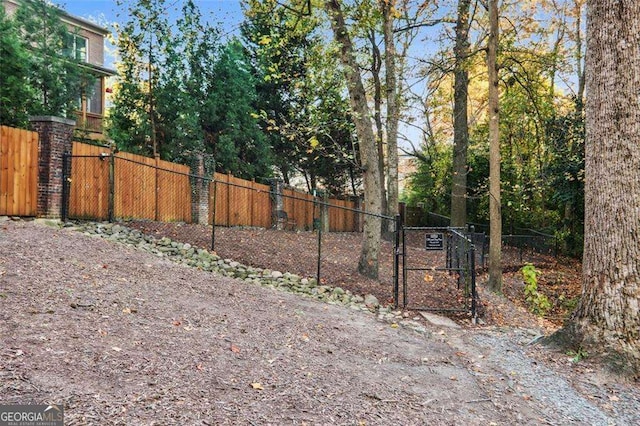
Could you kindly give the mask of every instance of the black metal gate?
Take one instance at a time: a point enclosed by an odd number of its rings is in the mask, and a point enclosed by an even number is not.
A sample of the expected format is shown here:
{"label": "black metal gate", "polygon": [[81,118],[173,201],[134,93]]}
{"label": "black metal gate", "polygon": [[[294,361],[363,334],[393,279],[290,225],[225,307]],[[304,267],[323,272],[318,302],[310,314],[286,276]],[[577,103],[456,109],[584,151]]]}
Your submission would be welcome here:
{"label": "black metal gate", "polygon": [[462,228],[442,227],[411,227],[403,226],[397,238],[400,240],[396,250],[397,276],[394,292],[396,305],[405,309],[447,312],[467,312],[475,319],[477,302],[476,283],[476,249],[474,245],[477,235]]}

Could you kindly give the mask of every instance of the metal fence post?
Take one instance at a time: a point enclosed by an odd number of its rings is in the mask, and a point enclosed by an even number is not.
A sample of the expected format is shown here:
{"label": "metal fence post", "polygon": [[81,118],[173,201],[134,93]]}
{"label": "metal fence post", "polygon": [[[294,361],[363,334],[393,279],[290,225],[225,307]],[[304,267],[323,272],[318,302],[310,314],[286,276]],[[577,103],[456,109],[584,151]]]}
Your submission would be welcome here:
{"label": "metal fence post", "polygon": [[317,285],[320,285],[321,281],[321,262],[322,230],[324,225],[323,220],[323,216],[321,213],[320,217],[320,221],[319,225],[320,225],[317,230],[318,234],[317,255],[317,273],[316,277],[317,281]]}
{"label": "metal fence post", "polygon": [[70,195],[71,171],[71,152],[65,151],[63,154],[63,165],[62,188],[62,197],[61,214],[61,218],[63,222],[67,222],[68,218],[69,210]]}
{"label": "metal fence post", "polygon": [[401,215],[397,214],[395,218],[394,241],[394,255],[393,274],[394,296],[394,306],[396,310],[399,305],[399,275],[400,241],[400,233],[403,226],[402,219]]}
{"label": "metal fence post", "polygon": [[115,154],[111,151],[109,158],[109,185],[108,208],[108,219],[111,224],[114,220],[114,211],[115,189]]}
{"label": "metal fence post", "polygon": [[217,187],[217,182],[215,179],[215,175],[214,173],[213,188],[213,194],[212,198],[213,202],[212,209],[212,229],[211,246],[211,250],[215,252],[215,239],[216,217],[216,209]]}
{"label": "metal fence post", "polygon": [[472,299],[471,304],[472,318],[475,324],[476,318],[476,301],[477,297],[476,292],[476,280],[475,257],[476,255],[475,250],[475,246],[472,242],[470,249],[470,257],[469,261],[470,265],[471,283],[471,293]]}

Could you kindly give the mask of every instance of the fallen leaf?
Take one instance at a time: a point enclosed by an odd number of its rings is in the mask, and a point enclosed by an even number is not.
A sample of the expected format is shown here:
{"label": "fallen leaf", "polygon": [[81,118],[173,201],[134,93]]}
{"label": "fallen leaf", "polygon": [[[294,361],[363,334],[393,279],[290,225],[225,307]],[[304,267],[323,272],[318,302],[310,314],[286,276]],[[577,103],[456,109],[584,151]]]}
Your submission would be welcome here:
{"label": "fallen leaf", "polygon": [[175,326],[180,326],[181,324],[181,322],[177,320],[175,320],[171,323]]}
{"label": "fallen leaf", "polygon": [[112,347],[112,351],[113,350],[117,352],[120,352],[122,349],[118,347]]}
{"label": "fallen leaf", "polygon": [[400,326],[396,323],[392,323],[390,326],[392,327],[390,328],[397,328]]}
{"label": "fallen leaf", "polygon": [[614,395],[609,395],[608,397],[610,401],[615,402],[616,402],[620,401],[619,397],[618,397]]}
{"label": "fallen leaf", "polygon": [[251,387],[254,389],[259,390],[264,390],[264,389],[261,383],[255,382],[256,383],[251,383]]}
{"label": "fallen leaf", "polygon": [[231,345],[230,350],[235,353],[239,353],[240,352],[240,348],[232,344]]}
{"label": "fallen leaf", "polygon": [[132,312],[133,311],[129,308],[126,308],[121,311],[126,314],[131,314]]}

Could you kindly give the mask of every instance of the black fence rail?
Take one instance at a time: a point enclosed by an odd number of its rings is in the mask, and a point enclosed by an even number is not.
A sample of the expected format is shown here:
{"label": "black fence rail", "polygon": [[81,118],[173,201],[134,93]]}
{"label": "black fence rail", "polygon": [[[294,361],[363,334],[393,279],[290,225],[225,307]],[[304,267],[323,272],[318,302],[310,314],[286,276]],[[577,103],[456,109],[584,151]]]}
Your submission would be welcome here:
{"label": "black fence rail", "polygon": [[[558,256],[559,250],[558,240],[555,236],[527,228],[523,228],[511,227],[508,233],[503,233],[502,240],[503,245],[514,252],[510,258],[521,263],[537,260],[537,255],[543,255]],[[413,221],[420,222],[425,226],[442,227],[447,227],[451,224],[449,217],[430,212],[421,212],[416,209],[412,209]],[[482,236],[483,241],[482,245],[483,257],[486,255],[489,241],[488,237],[489,231],[489,224],[468,223],[467,227]]]}

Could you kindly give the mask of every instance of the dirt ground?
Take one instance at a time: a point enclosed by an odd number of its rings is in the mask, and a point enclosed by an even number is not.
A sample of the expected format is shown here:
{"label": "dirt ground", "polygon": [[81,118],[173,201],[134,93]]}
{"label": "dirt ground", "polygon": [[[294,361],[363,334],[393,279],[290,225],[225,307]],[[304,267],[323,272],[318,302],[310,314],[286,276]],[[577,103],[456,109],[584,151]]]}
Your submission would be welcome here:
{"label": "dirt ground", "polygon": [[[525,327],[498,325],[457,327],[426,324],[427,332],[419,333],[378,319],[375,314],[333,305],[201,271],[140,251],[64,228],[50,227],[33,222],[3,220],[0,226],[0,404],[63,403],[67,425],[209,425],[216,424],[483,425],[544,424],[627,425],[640,423],[640,388],[606,375],[589,359],[574,363],[568,355],[553,352],[533,343],[543,330],[530,320]],[[524,311],[505,300],[487,300],[494,310],[511,310],[506,319]],[[302,261],[305,254],[295,250],[288,257]]]}

